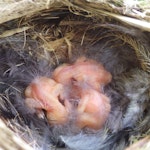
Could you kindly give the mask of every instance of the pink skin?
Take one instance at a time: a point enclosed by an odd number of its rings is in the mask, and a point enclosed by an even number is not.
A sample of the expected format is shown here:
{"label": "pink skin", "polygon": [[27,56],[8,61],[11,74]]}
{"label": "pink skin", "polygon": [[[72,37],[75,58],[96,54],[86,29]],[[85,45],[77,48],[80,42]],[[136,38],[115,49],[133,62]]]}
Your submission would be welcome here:
{"label": "pink skin", "polygon": [[105,70],[103,66],[95,61],[90,59],[86,59],[85,57],[81,57],[72,65],[66,64],[59,66],[61,67],[56,68],[54,72],[53,71],[53,76],[54,80],[60,83],[65,84],[70,84],[70,82],[75,81],[76,81],[76,84],[80,84],[81,85],[85,83],[91,87],[92,88],[96,90],[101,90],[101,86],[108,84],[111,81],[112,77],[110,73]]}
{"label": "pink skin", "polygon": [[77,109],[78,115],[77,125],[81,128],[86,127],[92,128],[95,129],[100,129],[103,125],[107,119],[108,116],[110,111],[111,106],[110,105],[109,98],[104,95],[104,94],[98,92],[98,91],[91,89],[87,89],[89,90],[84,90],[81,94],[81,100],[79,104]]}
{"label": "pink skin", "polygon": [[63,85],[60,84],[49,78],[43,77],[39,77],[41,78],[36,78],[26,89],[25,91],[26,101],[27,106],[31,108],[32,109],[38,110],[38,112],[43,110],[42,109],[47,111],[47,117],[50,123],[55,124],[61,124],[67,121],[68,114],[69,110],[66,109],[69,109],[69,104],[66,100],[64,103],[64,105],[60,102],[58,98],[61,97],[61,93],[63,93]]}
{"label": "pink skin", "polygon": [[[69,117],[70,113],[72,113],[71,108],[72,110],[72,105],[69,101],[70,99],[74,99],[78,98],[80,100],[77,107],[75,109],[75,113],[77,114],[76,123],[79,128],[89,127],[96,130],[101,128],[107,119],[111,108],[109,98],[102,93],[101,92],[101,86],[105,85],[111,81],[111,74],[105,70],[103,66],[95,61],[82,57],[77,60],[73,65],[65,64],[55,69],[53,73],[53,79],[48,78],[44,77],[35,78],[32,83],[26,88],[25,93],[26,99],[26,103],[30,108],[35,110],[38,112],[45,110],[46,112],[47,118],[50,124],[62,124],[66,123]],[[62,103],[63,100],[63,105]]]}

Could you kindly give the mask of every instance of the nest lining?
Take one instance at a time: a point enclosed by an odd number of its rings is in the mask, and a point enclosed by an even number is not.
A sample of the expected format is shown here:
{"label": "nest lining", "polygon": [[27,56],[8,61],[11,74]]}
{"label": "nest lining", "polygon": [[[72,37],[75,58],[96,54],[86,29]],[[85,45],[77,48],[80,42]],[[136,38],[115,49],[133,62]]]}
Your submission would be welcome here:
{"label": "nest lining", "polygon": [[[64,7],[60,9],[57,8],[55,11],[47,11],[41,12],[32,16],[15,20],[15,25],[11,21],[5,24],[2,24],[2,27],[10,29],[12,29],[2,34],[1,35],[1,49],[10,49],[12,55],[18,52],[20,57],[22,56],[26,63],[34,63],[29,59],[31,58],[40,65],[40,61],[46,60],[47,66],[52,69],[64,62],[71,62],[81,55],[85,55],[88,57],[95,59],[99,61],[100,56],[92,55],[90,54],[97,52],[100,46],[104,50],[109,46],[111,50],[116,49],[123,47],[128,53],[124,55],[128,58],[126,60],[128,63],[123,66],[124,70],[112,70],[112,74],[116,76],[117,75],[128,72],[133,68],[137,68],[144,71],[149,73],[150,71],[149,46],[148,33],[115,20],[110,16],[103,16],[97,17],[96,12],[89,14],[88,6],[83,9],[88,11],[81,11],[71,11],[75,14],[70,13],[70,8]],[[34,130],[28,130],[28,126],[25,125],[28,124],[28,120],[18,113],[21,110],[17,110],[14,106],[13,114],[17,118],[10,121],[16,132],[20,133],[20,129],[24,133],[23,137],[29,141],[29,136],[32,139],[29,135],[33,134]],[[42,67],[37,67],[38,69],[32,70],[31,75],[33,78],[36,74],[45,75],[49,75],[51,70],[47,72],[42,70],[37,70]],[[6,89],[4,93],[1,93],[2,103],[4,99],[11,103],[10,96],[9,89]],[[15,71],[14,67],[4,71],[2,68],[3,75],[9,73],[11,76]],[[145,136],[149,135],[149,126],[139,134],[144,134]],[[141,122],[147,121],[149,118],[142,120],[137,127],[141,128],[143,127]],[[37,142],[41,137],[35,132]],[[26,85],[33,79],[29,77],[29,78],[25,84]],[[22,98],[23,88],[21,88],[19,92]],[[124,52],[120,52],[117,57],[121,57]],[[22,66],[22,62],[19,62],[17,67]],[[3,79],[1,85],[7,83]],[[5,106],[2,105],[5,110],[6,108],[8,104],[4,104]],[[23,125],[26,130],[22,129],[20,125]],[[131,67],[125,67],[132,63],[133,63]],[[40,126],[39,132],[43,133]],[[43,141],[37,144],[41,146]],[[131,54],[131,57],[128,57],[128,54]],[[53,147],[51,144],[47,146]],[[107,62],[103,61],[104,65]],[[105,65],[109,68],[110,70],[109,65]],[[74,4],[68,3],[72,6]],[[135,60],[134,64],[132,59]],[[8,118],[7,114],[5,118]],[[138,135],[135,133],[135,137]],[[9,72],[11,69],[12,73]],[[103,45],[100,43],[105,43]],[[10,88],[10,84],[8,87]],[[41,123],[44,127],[43,123]]]}

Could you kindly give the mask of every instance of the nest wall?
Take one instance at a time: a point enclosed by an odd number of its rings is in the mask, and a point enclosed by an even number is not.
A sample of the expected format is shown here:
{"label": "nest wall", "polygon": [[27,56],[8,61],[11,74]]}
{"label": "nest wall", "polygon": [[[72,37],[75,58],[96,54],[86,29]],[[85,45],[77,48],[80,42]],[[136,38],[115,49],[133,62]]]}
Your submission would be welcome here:
{"label": "nest wall", "polygon": [[[133,142],[139,140],[140,142],[134,145],[133,147],[139,148],[140,143],[142,138],[143,149],[148,149],[150,125],[150,102],[150,48],[150,36],[149,29],[146,25],[140,26],[139,21],[136,25],[135,20],[127,21],[123,18],[120,19],[119,16],[124,17],[121,13],[122,8],[119,3],[105,2],[97,2],[77,1],[54,1],[33,2],[33,5],[28,1],[24,7],[29,9],[24,10],[20,7],[14,10],[13,15],[1,21],[0,30],[0,93],[0,108],[1,118],[14,133],[24,140],[34,149],[53,149],[57,148],[70,149],[98,149],[118,149],[120,150],[130,146],[128,149],[132,149]],[[40,76],[50,76],[56,67],[64,63],[72,63],[81,56],[96,60],[101,63],[113,76],[112,82],[104,88],[105,93],[111,98],[111,112],[104,130],[96,131],[85,129],[81,132],[76,130],[68,124],[63,126],[54,126],[49,125],[46,118],[40,118],[26,107],[24,103],[24,90],[35,77]],[[139,16],[129,13],[132,9],[129,6],[128,16],[136,16],[131,19],[139,19]],[[149,21],[147,15],[144,21]],[[30,6],[37,6],[35,9]],[[15,6],[14,2],[11,6]],[[25,147],[21,149],[29,149]],[[23,12],[21,15],[21,9]],[[6,145],[5,143],[0,145]]]}

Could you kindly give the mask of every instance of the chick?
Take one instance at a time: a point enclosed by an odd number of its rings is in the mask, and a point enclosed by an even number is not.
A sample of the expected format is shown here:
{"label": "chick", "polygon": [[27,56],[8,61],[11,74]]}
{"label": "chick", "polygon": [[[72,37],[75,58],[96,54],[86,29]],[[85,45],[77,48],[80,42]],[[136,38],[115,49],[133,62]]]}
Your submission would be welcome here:
{"label": "chick", "polygon": [[81,128],[86,127],[94,129],[100,129],[104,124],[107,119],[111,108],[109,98],[103,94],[93,89],[86,89],[82,90],[81,91],[81,101],[80,101],[77,109],[78,115],[77,125]]}
{"label": "chick", "polygon": [[38,113],[43,110],[47,111],[46,112],[47,117],[48,121],[52,124],[61,124],[67,121],[68,112],[67,108],[70,108],[68,107],[64,107],[68,105],[66,101],[64,104],[64,106],[59,100],[59,98],[63,92],[63,85],[58,83],[51,79],[46,77],[40,77],[35,79],[34,79],[30,85],[26,88],[25,92],[26,100],[26,104],[32,109],[34,109],[39,112]]}
{"label": "chick", "polygon": [[60,83],[65,84],[70,84],[70,82],[76,81],[76,83],[81,84],[85,83],[89,85],[90,87],[94,89],[99,90],[102,88],[100,87],[107,84],[111,81],[112,77],[110,73],[105,70],[103,66],[99,63],[91,59],[88,59],[84,57],[80,57],[82,58],[77,59],[75,63],[73,65],[67,64],[62,65],[55,69],[54,73],[53,71],[53,76],[54,80],[55,80]]}

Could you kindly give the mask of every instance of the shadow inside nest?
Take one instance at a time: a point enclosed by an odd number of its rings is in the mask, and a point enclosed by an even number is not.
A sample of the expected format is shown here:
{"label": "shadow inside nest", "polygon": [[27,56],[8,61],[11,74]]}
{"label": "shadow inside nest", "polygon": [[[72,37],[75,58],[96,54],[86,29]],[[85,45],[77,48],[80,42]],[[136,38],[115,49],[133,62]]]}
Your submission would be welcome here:
{"label": "shadow inside nest", "polygon": [[[150,121],[149,116],[150,112],[149,108],[150,92],[150,77],[148,73],[141,68],[141,63],[132,47],[121,39],[114,35],[118,32],[116,28],[113,34],[113,29],[110,29],[101,25],[100,27],[94,27],[88,24],[86,29],[84,25],[70,26],[66,29],[67,23],[63,28],[57,24],[57,26],[51,26],[51,28],[41,31],[47,43],[47,38],[54,42],[59,39],[62,39],[61,44],[62,45],[56,44],[55,50],[45,50],[49,47],[45,47],[43,38],[38,35],[36,40],[31,37],[32,33],[27,32],[26,39],[26,43],[24,40],[24,34],[20,33],[6,38],[0,39],[0,109],[1,117],[10,121],[13,126],[17,128],[18,132],[23,132],[22,137],[29,143],[36,141],[33,145],[33,147],[47,149],[54,147],[64,147],[69,149],[84,150],[98,150],[102,149],[109,150],[122,150],[129,145],[132,141],[131,137],[144,134],[150,129]],[[88,129],[77,130],[75,126],[71,124],[59,125],[53,126],[48,123],[46,117],[40,118],[24,105],[24,90],[35,77],[40,76],[50,77],[54,69],[62,63],[71,63],[81,56],[84,56],[95,60],[103,64],[106,69],[111,73],[113,78],[111,82],[104,87],[104,93],[111,99],[111,112],[103,128],[96,131]],[[134,30],[134,32],[130,33],[130,29],[125,28],[124,34],[135,38],[135,39],[143,41],[147,35],[143,33],[137,38],[138,30]],[[73,33],[69,40],[69,45],[64,37],[68,38],[67,33]],[[71,42],[71,50],[69,53],[68,47]],[[42,47],[38,42],[43,42]],[[85,19],[84,23],[90,21]],[[62,24],[66,22],[65,21],[59,23]],[[77,24],[81,23],[80,19]],[[149,41],[145,40],[144,44]],[[58,31],[62,31],[57,35]],[[53,35],[48,37],[48,34]]]}

